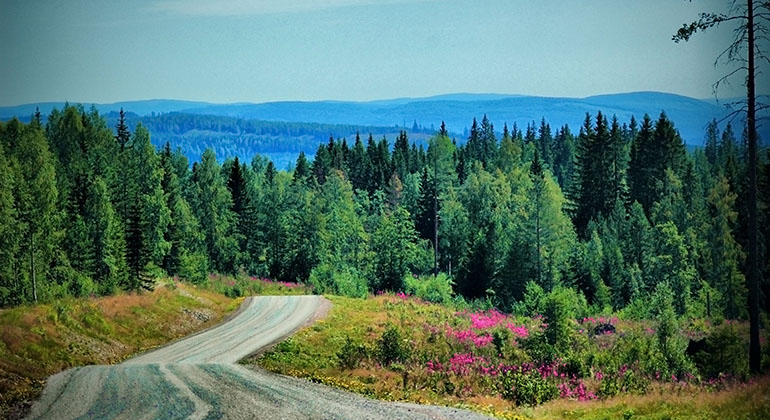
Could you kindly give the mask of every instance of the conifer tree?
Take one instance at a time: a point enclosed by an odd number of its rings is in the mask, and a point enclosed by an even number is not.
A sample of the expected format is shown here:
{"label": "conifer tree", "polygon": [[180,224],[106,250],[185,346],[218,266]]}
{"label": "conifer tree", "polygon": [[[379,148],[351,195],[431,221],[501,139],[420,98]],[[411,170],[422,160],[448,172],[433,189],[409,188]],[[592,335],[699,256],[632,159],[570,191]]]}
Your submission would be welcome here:
{"label": "conifer tree", "polygon": [[124,248],[122,242],[122,228],[118,222],[110,201],[107,186],[103,179],[97,177],[90,184],[86,212],[86,224],[90,230],[90,243],[93,248],[94,265],[92,271],[94,281],[98,284],[100,294],[112,294],[118,285],[126,282],[121,278],[126,272],[125,261],[123,256]]}
{"label": "conifer tree", "polygon": [[45,278],[56,249],[57,227],[58,222],[56,176],[53,159],[42,131],[37,127],[22,128],[22,135],[14,152],[16,160],[22,170],[16,184],[16,206],[20,223],[19,227],[24,229],[21,233],[20,251],[19,258],[26,261],[20,264],[30,282],[28,299],[38,302],[38,286],[45,283]]}
{"label": "conifer tree", "polygon": [[[221,272],[234,273],[237,269],[238,254],[237,235],[235,223],[235,216],[232,210],[232,200],[228,192],[223,179],[213,150],[207,149],[203,154],[195,175],[195,182],[197,195],[194,207],[205,237],[204,242],[205,248],[213,269]],[[268,166],[272,165],[271,161]]]}
{"label": "conifer tree", "polygon": [[[303,151],[300,151],[294,170],[293,181],[299,183],[307,182],[307,180],[310,175],[311,171],[310,166]],[[351,167],[351,173],[354,171]]]}
{"label": "conifer tree", "polygon": [[744,257],[743,253],[732,234],[732,226],[737,222],[737,213],[734,209],[736,195],[729,190],[729,184],[722,175],[708,194],[709,210],[711,218],[707,235],[709,244],[710,259],[706,273],[709,284],[721,292],[724,316],[730,319],[737,319],[745,314],[745,306],[746,292],[744,275],[739,271],[739,263]]}

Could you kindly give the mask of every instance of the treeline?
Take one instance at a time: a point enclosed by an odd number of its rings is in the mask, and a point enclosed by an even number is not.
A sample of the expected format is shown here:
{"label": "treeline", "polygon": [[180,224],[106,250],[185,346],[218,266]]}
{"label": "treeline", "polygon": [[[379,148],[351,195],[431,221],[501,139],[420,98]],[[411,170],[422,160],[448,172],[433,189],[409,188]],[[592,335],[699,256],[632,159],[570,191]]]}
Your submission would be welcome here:
{"label": "treeline", "polygon": [[[51,114],[44,125],[39,115],[26,124],[13,120],[0,126],[0,304],[11,305],[68,295],[105,294],[151,286],[156,275],[172,275],[203,283],[209,272],[242,273],[313,284],[318,291],[361,296],[380,290],[403,290],[406,278],[442,272],[458,294],[470,299],[486,299],[506,311],[561,286],[572,288],[598,311],[645,307],[647,298],[663,283],[673,291],[678,315],[718,315],[739,319],[747,314],[743,245],[746,240],[745,149],[729,126],[720,134],[715,121],[707,128],[705,147],[689,155],[673,124],[663,112],[655,122],[648,117],[622,124],[601,114],[587,117],[576,135],[566,125],[553,131],[544,120],[523,130],[504,126],[499,141],[490,120],[473,121],[466,143],[457,145],[443,127],[429,140],[427,149],[410,142],[406,132],[399,133],[392,147],[386,138],[331,139],[317,148],[312,164],[300,153],[293,172],[277,171],[272,163],[258,155],[247,164],[235,158],[219,164],[213,151],[207,149],[192,167],[179,149],[153,147],[148,130],[139,123],[131,134],[124,118],[120,118],[114,132],[97,112],[71,106]],[[770,196],[770,164],[762,163],[761,214],[767,222]],[[767,246],[769,223],[763,222],[762,241]]]}
{"label": "treeline", "polygon": [[[153,144],[162,145],[169,141],[173,148],[179,147],[186,156],[197,160],[207,148],[211,148],[219,157],[238,156],[243,160],[250,161],[252,157],[258,154],[267,154],[292,153],[294,162],[299,151],[315,149],[319,143],[324,143],[331,136],[340,138],[354,135],[358,132],[365,133],[372,133],[376,136],[386,135],[393,138],[404,128],[293,122],[250,120],[232,117],[183,113],[168,113],[149,116],[141,116],[131,113],[125,113],[125,123],[132,128],[141,123],[153,134]],[[415,122],[409,131],[412,140],[427,146],[427,140],[436,131],[419,126]],[[119,112],[106,113],[107,124],[113,128],[119,121]],[[278,165],[279,169],[284,169],[285,165]]]}

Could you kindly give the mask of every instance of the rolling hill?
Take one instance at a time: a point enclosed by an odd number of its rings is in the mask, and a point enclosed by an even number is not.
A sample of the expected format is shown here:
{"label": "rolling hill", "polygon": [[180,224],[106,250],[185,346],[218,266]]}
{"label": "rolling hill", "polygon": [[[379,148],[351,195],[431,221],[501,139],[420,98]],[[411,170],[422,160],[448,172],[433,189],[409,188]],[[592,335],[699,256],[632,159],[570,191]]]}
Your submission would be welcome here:
{"label": "rolling hill", "polygon": [[[459,93],[419,98],[402,98],[361,102],[339,101],[240,103],[224,104],[171,100],[149,100],[94,105],[111,120],[120,108],[132,113],[131,123],[143,122],[151,128],[154,144],[169,142],[182,147],[191,159],[197,159],[200,151],[210,146],[218,147],[219,156],[246,153],[242,158],[248,158],[255,153],[271,155],[288,152],[287,162],[301,150],[312,154],[319,143],[331,136],[346,137],[351,141],[357,131],[365,135],[371,132],[376,138],[385,135],[391,140],[400,129],[407,129],[412,139],[423,142],[444,120],[450,132],[460,143],[464,142],[472,120],[485,114],[500,132],[504,123],[524,128],[529,123],[539,123],[542,117],[555,129],[566,123],[576,133],[588,112],[594,116],[599,110],[609,117],[616,115],[621,122],[627,122],[633,114],[638,120],[646,113],[654,119],[664,110],[689,146],[702,145],[706,124],[713,119],[721,119],[729,113],[723,106],[712,101],[659,92],[635,92],[593,96],[581,98],[524,96],[520,95]],[[38,106],[44,115],[55,107],[60,109],[65,103],[49,102],[0,108],[0,121],[17,116],[27,120]],[[770,139],[770,126],[759,127],[760,139]],[[212,117],[222,117],[221,123],[212,123]],[[179,120],[186,121],[180,127]]]}

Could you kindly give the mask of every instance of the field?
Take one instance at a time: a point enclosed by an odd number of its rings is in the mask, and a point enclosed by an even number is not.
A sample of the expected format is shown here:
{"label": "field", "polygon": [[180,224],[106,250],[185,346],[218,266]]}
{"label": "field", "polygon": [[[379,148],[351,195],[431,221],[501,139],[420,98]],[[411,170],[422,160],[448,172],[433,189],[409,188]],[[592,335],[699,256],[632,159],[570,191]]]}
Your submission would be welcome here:
{"label": "field", "polygon": [[[739,372],[744,360],[722,360],[734,373],[721,372],[713,378],[699,372],[700,361],[709,355],[699,353],[677,370],[661,359],[655,322],[634,321],[609,317],[587,317],[569,322],[570,349],[558,353],[548,361],[547,337],[552,331],[542,317],[512,317],[495,311],[432,304],[400,294],[361,299],[328,296],[334,305],[328,317],[280,344],[272,351],[252,361],[274,372],[302,377],[376,398],[464,407],[504,418],[638,418],[651,419],[726,418],[757,419],[770,417],[770,380],[766,377],[748,380]],[[716,326],[699,320],[679,326],[677,337],[681,345],[688,338],[704,338],[731,335],[743,341],[747,326],[741,323],[723,322]]]}

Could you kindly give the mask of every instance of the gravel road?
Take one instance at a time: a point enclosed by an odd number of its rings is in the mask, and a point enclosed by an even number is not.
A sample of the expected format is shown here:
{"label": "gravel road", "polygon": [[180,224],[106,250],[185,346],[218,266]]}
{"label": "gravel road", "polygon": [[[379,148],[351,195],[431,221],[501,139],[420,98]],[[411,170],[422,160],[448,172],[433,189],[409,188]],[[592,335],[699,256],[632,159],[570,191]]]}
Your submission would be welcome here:
{"label": "gravel road", "polygon": [[237,361],[274,343],[314,319],[328,302],[317,296],[249,297],[234,316],[218,326],[114,366],[90,366],[74,368],[50,377],[40,398],[32,407],[28,419],[266,419],[483,419],[487,417],[467,411],[443,407],[377,401],[326,386],[239,365]]}

